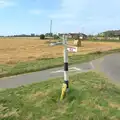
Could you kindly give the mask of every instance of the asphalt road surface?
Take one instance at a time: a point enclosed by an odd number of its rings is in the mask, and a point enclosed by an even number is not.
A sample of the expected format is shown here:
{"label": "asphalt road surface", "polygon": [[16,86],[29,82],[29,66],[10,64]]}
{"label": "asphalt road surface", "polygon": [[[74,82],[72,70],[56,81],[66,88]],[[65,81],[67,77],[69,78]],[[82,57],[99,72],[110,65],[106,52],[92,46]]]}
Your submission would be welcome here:
{"label": "asphalt road surface", "polygon": [[[114,54],[108,55],[100,59],[94,60],[90,62],[86,63],[73,65],[69,66],[69,73],[70,75],[76,73],[87,72],[92,70],[96,70],[96,69],[100,71],[105,73],[110,79],[115,81],[120,82],[120,53],[118,53]],[[42,71],[38,72],[28,73],[29,74],[24,74],[16,76],[1,78],[0,79],[0,88],[15,88],[24,85],[26,85],[42,81],[47,80],[52,78],[63,77],[63,67],[58,67],[60,68],[55,68]]]}
{"label": "asphalt road surface", "polygon": [[108,74],[108,77],[114,81],[119,82],[120,82],[120,52],[119,54],[117,53],[118,54],[113,54],[105,57],[100,66],[101,67],[101,71],[103,71],[107,76]]}

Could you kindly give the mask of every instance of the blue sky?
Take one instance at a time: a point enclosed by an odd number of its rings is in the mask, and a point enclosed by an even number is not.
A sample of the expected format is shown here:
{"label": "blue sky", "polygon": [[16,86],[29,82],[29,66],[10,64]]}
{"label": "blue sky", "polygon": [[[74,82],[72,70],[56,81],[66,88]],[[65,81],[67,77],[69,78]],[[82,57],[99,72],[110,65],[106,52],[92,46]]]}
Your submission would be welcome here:
{"label": "blue sky", "polygon": [[53,21],[53,27],[52,31],[55,33],[62,32],[84,32],[88,34],[95,34],[102,31],[113,29],[120,29],[120,0],[69,0],[0,0],[0,35],[24,34],[29,34],[33,33],[37,34],[49,32],[49,27],[51,18]]}

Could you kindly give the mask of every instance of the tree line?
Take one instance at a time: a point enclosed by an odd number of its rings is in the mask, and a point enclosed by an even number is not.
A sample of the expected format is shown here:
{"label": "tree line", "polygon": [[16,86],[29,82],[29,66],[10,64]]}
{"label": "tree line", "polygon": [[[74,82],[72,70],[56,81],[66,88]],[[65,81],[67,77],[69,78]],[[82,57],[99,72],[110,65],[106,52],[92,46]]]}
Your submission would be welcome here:
{"label": "tree line", "polygon": [[[57,39],[58,37],[59,39],[59,35],[51,33],[39,34],[38,36],[38,34],[31,33],[30,35],[25,34],[15,35],[1,36],[0,37],[39,37],[41,36],[39,35],[43,35],[46,37],[53,37]],[[110,30],[100,33],[96,34],[98,35],[88,35],[88,37],[92,37],[96,36],[101,37],[116,37],[120,36],[120,30]]]}
{"label": "tree line", "polygon": [[39,37],[40,35],[31,34],[29,35],[25,34],[22,34],[18,35],[12,35],[4,36],[0,36],[1,37]]}
{"label": "tree line", "polygon": [[31,33],[30,35],[26,34],[14,35],[2,36],[0,36],[1,37],[40,37],[40,35],[44,35],[46,37],[58,37],[56,34],[50,33],[41,34],[37,35],[38,34]]}
{"label": "tree line", "polygon": [[106,31],[98,34],[98,36],[103,37],[119,37],[120,35],[120,30],[108,30],[110,31]]}

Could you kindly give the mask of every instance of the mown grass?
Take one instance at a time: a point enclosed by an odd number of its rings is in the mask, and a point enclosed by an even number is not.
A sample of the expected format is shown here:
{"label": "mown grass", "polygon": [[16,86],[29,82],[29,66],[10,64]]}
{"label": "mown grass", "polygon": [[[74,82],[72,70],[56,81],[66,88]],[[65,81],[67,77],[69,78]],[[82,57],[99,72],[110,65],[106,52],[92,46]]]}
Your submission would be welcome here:
{"label": "mown grass", "polygon": [[93,72],[88,72],[90,73],[84,73],[75,75],[70,77],[70,90],[68,94],[67,92],[66,98],[61,102],[59,101],[63,79],[61,78],[47,81],[30,85],[25,87],[21,87],[13,89],[9,89],[1,91],[0,92],[0,120],[120,120],[120,88],[108,82],[107,79],[100,75]]}
{"label": "mown grass", "polygon": [[[26,73],[32,72],[39,71],[47,69],[56,67],[63,66],[63,57],[61,57],[57,58],[43,59],[42,59],[29,62],[24,62],[18,63],[14,65],[0,65],[0,77],[3,77],[8,76],[21,74]],[[72,64],[81,63],[93,60],[101,57],[105,55],[117,52],[120,52],[120,49],[117,49],[108,51],[104,52],[97,51],[99,52],[97,52],[84,55],[77,55],[69,56],[69,64]]]}

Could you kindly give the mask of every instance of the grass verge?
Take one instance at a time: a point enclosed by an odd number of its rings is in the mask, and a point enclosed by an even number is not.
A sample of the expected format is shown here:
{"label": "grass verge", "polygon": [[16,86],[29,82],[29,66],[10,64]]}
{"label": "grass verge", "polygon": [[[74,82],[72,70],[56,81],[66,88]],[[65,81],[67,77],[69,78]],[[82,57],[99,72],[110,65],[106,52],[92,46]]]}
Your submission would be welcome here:
{"label": "grass verge", "polygon": [[[38,71],[45,70],[51,68],[60,67],[58,66],[63,66],[63,57],[60,57],[55,59],[53,58],[47,59],[37,60],[29,62],[24,62],[18,63],[12,66],[10,65],[0,65],[0,77],[3,77],[15,75],[26,73]],[[81,63],[93,60],[101,57],[105,55],[117,52],[120,52],[120,49],[116,49],[108,51],[104,52],[97,51],[99,52],[97,52],[84,55],[74,55],[70,57],[69,55],[69,64],[72,64]]]}
{"label": "grass verge", "polygon": [[61,91],[61,87],[63,80],[62,78],[58,79],[51,80],[39,83],[34,84],[24,87],[22,87],[0,91],[0,120],[120,120],[120,88],[108,82],[105,78],[100,75],[93,72],[87,72],[89,73],[84,73],[75,75],[70,77],[70,90],[65,99],[61,102],[59,100]]}

